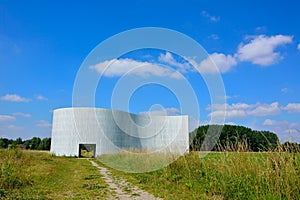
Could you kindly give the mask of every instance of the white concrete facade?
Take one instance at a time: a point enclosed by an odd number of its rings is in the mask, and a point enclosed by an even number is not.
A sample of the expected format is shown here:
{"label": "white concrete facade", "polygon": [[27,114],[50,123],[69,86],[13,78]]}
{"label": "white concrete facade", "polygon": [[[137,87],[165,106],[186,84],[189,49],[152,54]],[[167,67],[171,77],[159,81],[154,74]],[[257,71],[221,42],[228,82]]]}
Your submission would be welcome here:
{"label": "white concrete facade", "polygon": [[115,153],[121,150],[139,150],[152,152],[156,151],[180,154],[188,153],[189,147],[188,116],[151,116],[131,114],[126,112],[108,109],[98,108],[63,108],[54,110],[53,115],[52,137],[51,144],[51,153],[60,156],[79,156],[79,144],[96,144],[96,149],[95,156],[105,154]]}

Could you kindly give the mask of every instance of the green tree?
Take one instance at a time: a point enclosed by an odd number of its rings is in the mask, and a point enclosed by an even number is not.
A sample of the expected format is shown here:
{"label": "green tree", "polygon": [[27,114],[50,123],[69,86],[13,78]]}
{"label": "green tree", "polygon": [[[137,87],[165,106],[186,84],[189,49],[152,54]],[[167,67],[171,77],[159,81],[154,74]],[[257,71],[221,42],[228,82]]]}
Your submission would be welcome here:
{"label": "green tree", "polygon": [[294,142],[286,142],[280,146],[283,148],[281,149],[288,152],[299,153],[300,151],[300,144],[298,144]]}
{"label": "green tree", "polygon": [[36,150],[38,149],[41,142],[41,139],[38,137],[32,137],[34,138],[25,141],[24,144],[26,149]]}
{"label": "green tree", "polygon": [[15,142],[17,145],[22,144],[23,144],[22,139],[20,137],[16,139]]}
{"label": "green tree", "polygon": [[39,144],[38,148],[36,149],[41,150],[50,150],[51,140],[51,138],[44,138]]}
{"label": "green tree", "polygon": [[[190,143],[190,150],[200,150],[202,144],[204,140],[205,136],[209,135],[208,141],[218,144],[215,147],[203,148],[209,150],[211,149],[215,151],[228,150],[228,149],[233,150],[238,150],[240,144],[245,145],[253,151],[262,151],[271,150],[275,149],[278,143],[278,138],[276,134],[268,131],[255,131],[249,128],[241,126],[227,125],[222,126],[220,125],[209,125],[211,126],[205,125],[207,126],[201,126],[194,130],[190,135],[191,140]],[[217,133],[221,131],[221,133],[218,138]]]}
{"label": "green tree", "polygon": [[9,140],[6,138],[0,138],[0,148],[7,148],[9,143]]}

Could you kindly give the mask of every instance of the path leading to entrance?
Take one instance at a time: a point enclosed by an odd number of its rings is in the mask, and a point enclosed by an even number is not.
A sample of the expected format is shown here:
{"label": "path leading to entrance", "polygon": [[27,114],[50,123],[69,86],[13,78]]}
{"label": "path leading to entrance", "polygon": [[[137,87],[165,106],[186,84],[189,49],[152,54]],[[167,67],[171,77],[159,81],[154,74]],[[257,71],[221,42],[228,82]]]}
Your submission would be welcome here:
{"label": "path leading to entrance", "polygon": [[110,191],[111,191],[111,199],[130,200],[134,199],[135,200],[159,200],[160,198],[155,197],[151,194],[143,190],[142,190],[136,186],[134,186],[130,183],[119,177],[114,176],[108,169],[100,166],[95,162],[91,160],[90,161],[93,166],[97,167],[100,171],[100,172],[108,186]]}

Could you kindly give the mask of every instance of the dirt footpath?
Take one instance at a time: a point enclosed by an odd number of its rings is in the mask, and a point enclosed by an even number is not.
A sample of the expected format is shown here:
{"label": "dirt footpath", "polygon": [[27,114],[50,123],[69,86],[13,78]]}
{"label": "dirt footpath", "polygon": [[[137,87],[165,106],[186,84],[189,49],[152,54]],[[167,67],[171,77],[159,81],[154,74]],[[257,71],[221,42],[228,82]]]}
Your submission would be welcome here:
{"label": "dirt footpath", "polygon": [[136,186],[134,186],[130,183],[119,177],[114,176],[108,169],[100,166],[95,162],[91,160],[90,161],[93,166],[97,167],[99,170],[105,181],[106,182],[111,193],[111,199],[130,200],[134,199],[135,200],[157,200],[162,199],[156,197],[149,193],[140,189]]}

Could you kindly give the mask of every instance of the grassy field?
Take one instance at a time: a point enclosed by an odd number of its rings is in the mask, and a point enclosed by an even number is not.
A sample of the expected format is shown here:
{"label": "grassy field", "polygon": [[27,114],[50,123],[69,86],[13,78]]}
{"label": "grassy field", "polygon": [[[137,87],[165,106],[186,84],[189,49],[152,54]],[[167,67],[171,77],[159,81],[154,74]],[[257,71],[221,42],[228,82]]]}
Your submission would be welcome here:
{"label": "grassy field", "polygon": [[108,195],[108,190],[97,169],[90,164],[87,160],[64,157],[56,157],[44,152],[25,151],[11,150],[0,150],[0,199],[106,199]]}
{"label": "grassy field", "polygon": [[[111,169],[116,174],[123,177],[156,196],[166,199],[300,199],[300,154],[295,154],[282,152],[252,153],[233,152],[211,153],[205,157],[200,159],[198,152],[193,152],[179,159],[167,167],[160,170],[148,173],[135,173],[137,174],[124,173]],[[133,160],[130,156],[121,158],[123,160],[118,162],[126,163],[126,159],[132,165]],[[120,159],[120,155],[113,155],[109,158],[112,160]],[[140,165],[145,163],[135,164]]]}
{"label": "grassy field", "polygon": [[[134,184],[156,196],[166,199],[300,199],[300,154],[281,152],[251,153],[234,152],[210,153],[205,157],[200,159],[198,152],[194,152],[180,158],[170,165],[154,172],[144,173],[126,173],[111,169],[114,174],[123,177]],[[44,152],[9,150],[0,150],[0,199],[106,199],[110,196],[109,191],[107,186],[101,177],[99,171],[86,160],[82,159],[63,157],[56,157]],[[129,157],[123,157],[117,154],[108,156],[106,154],[106,159],[110,159],[123,164],[130,162],[138,162]],[[144,165],[147,163],[136,163],[136,165]],[[94,159],[101,165],[100,160]]]}

